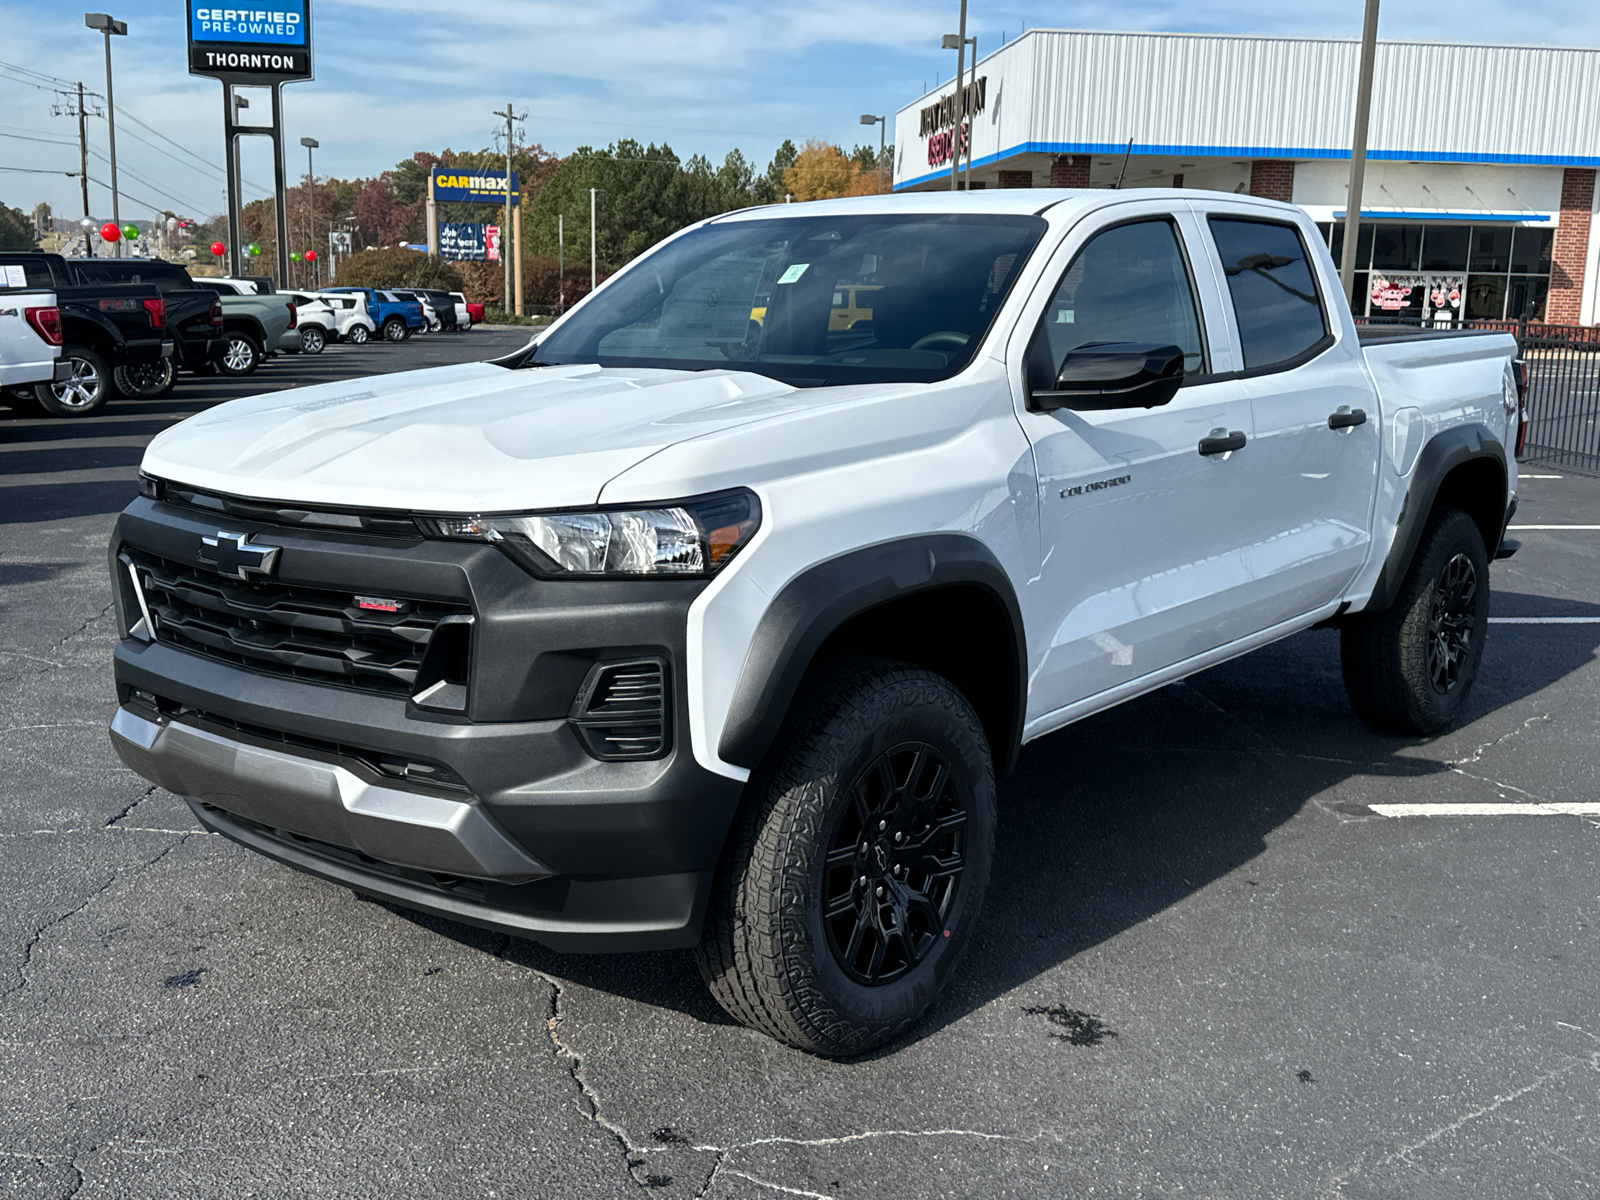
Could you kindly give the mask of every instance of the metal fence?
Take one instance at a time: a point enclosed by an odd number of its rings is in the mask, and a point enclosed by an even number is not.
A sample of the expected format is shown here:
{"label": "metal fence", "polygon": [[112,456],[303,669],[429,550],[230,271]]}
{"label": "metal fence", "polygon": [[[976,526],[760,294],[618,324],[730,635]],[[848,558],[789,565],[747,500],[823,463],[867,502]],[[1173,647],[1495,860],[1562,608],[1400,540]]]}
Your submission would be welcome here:
{"label": "metal fence", "polygon": [[1526,362],[1528,377],[1528,431],[1521,461],[1565,471],[1600,476],[1600,327],[1533,322],[1438,320],[1403,316],[1357,319],[1359,323],[1388,323],[1446,329],[1490,329],[1511,333],[1518,341],[1520,357]]}

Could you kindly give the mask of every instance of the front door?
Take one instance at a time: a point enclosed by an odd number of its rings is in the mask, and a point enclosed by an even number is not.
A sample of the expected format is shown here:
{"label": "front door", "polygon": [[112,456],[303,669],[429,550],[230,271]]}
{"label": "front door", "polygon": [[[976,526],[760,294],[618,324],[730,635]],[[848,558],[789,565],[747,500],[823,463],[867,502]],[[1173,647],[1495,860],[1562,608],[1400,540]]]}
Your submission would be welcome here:
{"label": "front door", "polygon": [[1062,246],[1042,286],[1048,292],[1027,336],[1022,389],[1049,390],[1060,361],[1072,348],[1096,342],[1175,344],[1184,351],[1188,381],[1167,405],[1151,409],[1035,412],[1019,404],[1019,415],[1033,447],[1039,492],[1042,564],[1027,596],[1033,666],[1027,720],[1036,732],[1057,723],[1052,714],[1245,635],[1232,593],[1250,582],[1242,531],[1260,506],[1237,453],[1200,454],[1200,441],[1216,433],[1254,435],[1249,397],[1243,380],[1210,378],[1228,367],[1208,354],[1201,316],[1212,322],[1219,301],[1209,274],[1197,281],[1187,264],[1204,259],[1184,244],[1198,232],[1185,213],[1176,219],[1156,205],[1134,203],[1112,210],[1121,220]]}

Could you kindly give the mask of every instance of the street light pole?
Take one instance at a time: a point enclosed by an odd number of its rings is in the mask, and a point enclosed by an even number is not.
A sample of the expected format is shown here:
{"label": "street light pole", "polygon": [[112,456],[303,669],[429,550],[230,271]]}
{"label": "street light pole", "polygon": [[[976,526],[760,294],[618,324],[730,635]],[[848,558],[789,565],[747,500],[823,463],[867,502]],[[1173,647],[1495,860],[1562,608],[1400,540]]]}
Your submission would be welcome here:
{"label": "street light pole", "polygon": [[1369,123],[1379,9],[1379,0],[1366,0],[1356,103],[1355,125],[1352,140],[1352,154],[1340,272],[1342,288],[1353,310],[1355,299],[1353,292]]}
{"label": "street light pole", "polygon": [[[112,78],[111,36],[127,34],[127,24],[102,13],[89,13],[84,15],[86,27],[101,31],[104,36],[110,163],[110,180],[112,199],[113,222],[121,229],[115,137],[115,117]],[[122,257],[122,238],[113,243],[113,250],[116,257]]]}
{"label": "street light pole", "polygon": [[[307,218],[307,248],[315,249],[314,202],[314,184],[313,151],[321,144],[313,137],[301,137],[300,142],[308,151],[307,198],[306,208]],[[314,290],[320,282],[320,267],[314,262],[312,266],[313,281],[312,285]]]}
{"label": "street light pole", "polygon": [[876,116],[869,114],[861,114],[860,119],[860,124],[866,126],[877,124],[880,128],[880,151],[878,157],[877,166],[879,176],[880,192],[883,187],[883,171],[886,142],[886,116]]}
{"label": "street light pole", "polygon": [[596,206],[596,196],[601,189],[591,187],[589,190],[591,198],[590,226],[591,234],[591,261],[590,289],[591,293],[596,286],[597,266]]}
{"label": "street light pole", "polygon": [[960,165],[960,134],[963,104],[962,91],[965,73],[965,51],[968,40],[966,34],[967,0],[961,0],[958,34],[942,37],[941,48],[957,48],[958,61],[952,110],[952,141],[950,190],[957,190]]}

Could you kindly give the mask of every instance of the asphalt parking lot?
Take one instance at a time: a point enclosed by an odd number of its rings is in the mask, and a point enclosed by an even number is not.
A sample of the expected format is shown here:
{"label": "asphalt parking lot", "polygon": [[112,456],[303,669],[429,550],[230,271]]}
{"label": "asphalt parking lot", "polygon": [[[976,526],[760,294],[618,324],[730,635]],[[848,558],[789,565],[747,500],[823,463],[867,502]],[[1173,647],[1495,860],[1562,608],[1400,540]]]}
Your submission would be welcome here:
{"label": "asphalt parking lot", "polygon": [[232,394],[503,354],[525,336],[482,330],[271,362],[244,385],[216,380],[82,422],[0,418],[0,1196],[13,1197],[839,1197],[1560,1198],[1600,1195],[1600,480],[1526,468],[1516,558],[1494,565],[1491,640],[1466,719],[1444,738],[1380,738],[1356,722],[1340,687],[1337,633],[1308,632],[1031,744],[1002,788],[996,872],[978,936],[950,992],[906,1039],[858,1062],[818,1061],[733,1024],[706,995],[688,953],[579,958],[365,901],[196,830],[184,805],[121,767],[110,748],[112,622],[104,552],[112,518],[131,495],[142,445],[169,423]]}

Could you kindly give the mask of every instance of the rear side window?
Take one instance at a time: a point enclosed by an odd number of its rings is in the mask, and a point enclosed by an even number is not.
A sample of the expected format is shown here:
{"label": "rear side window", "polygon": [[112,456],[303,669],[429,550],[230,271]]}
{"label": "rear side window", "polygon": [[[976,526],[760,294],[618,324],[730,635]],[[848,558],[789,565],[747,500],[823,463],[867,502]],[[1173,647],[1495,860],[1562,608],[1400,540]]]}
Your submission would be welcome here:
{"label": "rear side window", "polygon": [[1240,334],[1245,370],[1266,369],[1282,365],[1315,352],[1331,340],[1320,298],[1303,243],[1296,229],[1288,225],[1236,218],[1211,217],[1209,225],[1224,268]]}

